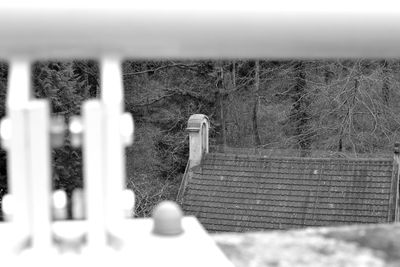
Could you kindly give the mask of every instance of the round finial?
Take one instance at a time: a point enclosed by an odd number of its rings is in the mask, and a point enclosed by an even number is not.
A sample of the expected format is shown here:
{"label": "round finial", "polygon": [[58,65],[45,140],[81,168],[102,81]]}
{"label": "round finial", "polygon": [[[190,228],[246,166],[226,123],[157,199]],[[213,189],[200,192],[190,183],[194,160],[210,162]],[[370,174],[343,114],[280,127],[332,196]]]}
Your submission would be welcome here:
{"label": "round finial", "polygon": [[81,145],[82,141],[83,125],[82,121],[80,117],[75,116],[70,118],[69,128],[71,139],[71,145],[74,147],[78,147]]}
{"label": "round finial", "polygon": [[182,222],[183,213],[178,204],[172,201],[163,201],[157,205],[153,211],[152,217],[154,222],[153,233],[159,235],[168,235],[166,236],[174,235],[178,235],[183,233]]}
{"label": "round finial", "polygon": [[61,190],[57,190],[53,193],[52,197],[53,199],[53,212],[55,219],[60,220],[64,220],[68,217],[67,214],[67,203],[68,205],[67,195],[65,191]]}
{"label": "round finial", "polygon": [[65,208],[67,205],[67,196],[65,191],[61,190],[56,190],[53,194],[53,204],[55,208],[60,209]]}

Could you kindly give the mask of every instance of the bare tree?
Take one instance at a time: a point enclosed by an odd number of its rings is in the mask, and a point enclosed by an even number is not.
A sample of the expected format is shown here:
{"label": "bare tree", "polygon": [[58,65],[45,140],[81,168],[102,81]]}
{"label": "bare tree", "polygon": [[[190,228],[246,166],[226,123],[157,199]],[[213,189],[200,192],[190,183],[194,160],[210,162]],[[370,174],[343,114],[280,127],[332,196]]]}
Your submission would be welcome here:
{"label": "bare tree", "polygon": [[258,119],[259,99],[260,79],[260,64],[259,60],[255,60],[255,70],[254,83],[253,102],[254,100],[253,106],[252,121],[254,140],[254,145],[256,146],[260,146],[261,142],[259,132]]}

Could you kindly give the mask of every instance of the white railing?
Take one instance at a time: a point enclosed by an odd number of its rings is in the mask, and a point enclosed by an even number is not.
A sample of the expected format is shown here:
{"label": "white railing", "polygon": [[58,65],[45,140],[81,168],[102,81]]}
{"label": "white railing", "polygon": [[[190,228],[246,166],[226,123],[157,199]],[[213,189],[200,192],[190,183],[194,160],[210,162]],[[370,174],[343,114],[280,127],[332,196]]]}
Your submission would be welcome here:
{"label": "white railing", "polygon": [[287,58],[384,57],[398,57],[400,53],[400,12],[396,1],[347,0],[325,1],[312,0],[248,1],[218,1],[204,0],[196,4],[191,1],[141,1],[115,0],[81,1],[77,0],[63,1],[2,0],[0,4],[0,58],[10,58],[23,56],[33,58],[100,58],[105,55],[110,55],[133,58],[261,58]]}
{"label": "white railing", "polygon": [[[208,266],[218,263],[218,267],[231,265],[194,217],[183,217],[180,208],[173,202],[161,203],[153,213],[153,219],[131,219],[134,208],[134,194],[125,188],[125,146],[132,144],[134,127],[130,114],[123,112],[122,64],[119,59],[105,57],[100,60],[102,93],[100,99],[93,99],[83,103],[82,118],[74,117],[68,126],[59,126],[61,120],[50,118],[49,100],[32,98],[30,81],[30,59],[10,61],[10,76],[6,114],[0,125],[0,134],[3,147],[7,150],[9,163],[8,172],[9,194],[3,197],[2,207],[7,222],[0,223],[0,253],[17,266],[29,264],[39,264],[44,254],[49,254],[52,261],[65,262],[65,252],[73,253],[74,257],[71,263],[83,266],[92,262],[110,264],[125,259],[127,265],[133,259],[140,266],[158,266],[162,264],[169,266]],[[54,138],[65,136],[65,132],[59,129],[68,129],[75,146],[82,146],[83,156],[84,189],[82,194],[80,189],[74,193],[72,205],[74,220],[66,220],[67,208],[66,194],[62,191],[51,192],[51,160],[50,153]],[[207,255],[193,263],[189,261],[197,256],[194,247],[199,248]],[[155,249],[164,256],[152,257]]]}
{"label": "white railing", "polygon": [[[0,254],[17,266],[42,264],[44,255],[48,262],[55,260],[60,264],[77,264],[83,266],[94,262],[105,264],[136,264],[140,266],[166,265],[171,266],[230,266],[228,262],[195,218],[186,217],[181,220],[180,209],[173,203],[164,203],[156,209],[153,219],[133,220],[127,220],[124,215],[132,210],[133,201],[131,192],[124,191],[124,146],[132,142],[133,120],[122,111],[123,92],[122,88],[121,59],[166,58],[226,59],[231,58],[273,58],[400,57],[400,11],[384,1],[375,4],[367,1],[333,1],[331,6],[321,5],[320,1],[263,1],[263,6],[247,1],[241,5],[236,2],[214,3],[206,1],[199,9],[184,2],[168,1],[150,4],[127,1],[94,1],[89,5],[77,0],[60,3],[56,1],[15,1],[0,1],[0,57],[10,62],[10,74],[7,107],[7,117],[1,124],[2,145],[7,149],[9,162],[9,195],[3,199],[3,209],[8,220],[0,225]],[[77,118],[67,127],[75,140],[83,145],[85,190],[81,199],[78,193],[73,205],[85,207],[82,221],[54,221],[52,216],[63,216],[66,207],[63,193],[51,193],[50,153],[53,121],[50,117],[48,100],[32,99],[30,84],[30,63],[37,59],[95,58],[101,61],[102,98],[84,103],[82,119]],[[71,258],[64,252],[73,252]]]}

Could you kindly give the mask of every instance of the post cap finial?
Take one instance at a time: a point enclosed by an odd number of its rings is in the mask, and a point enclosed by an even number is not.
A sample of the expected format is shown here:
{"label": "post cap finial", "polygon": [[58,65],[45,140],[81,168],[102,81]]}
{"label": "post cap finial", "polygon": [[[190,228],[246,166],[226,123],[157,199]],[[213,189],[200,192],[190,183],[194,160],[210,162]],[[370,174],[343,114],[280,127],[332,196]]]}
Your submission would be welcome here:
{"label": "post cap finial", "polygon": [[154,210],[152,215],[154,222],[153,233],[158,235],[167,236],[178,235],[184,232],[183,231],[181,220],[182,222],[183,213],[181,209],[178,204],[172,201],[163,201],[156,206]]}

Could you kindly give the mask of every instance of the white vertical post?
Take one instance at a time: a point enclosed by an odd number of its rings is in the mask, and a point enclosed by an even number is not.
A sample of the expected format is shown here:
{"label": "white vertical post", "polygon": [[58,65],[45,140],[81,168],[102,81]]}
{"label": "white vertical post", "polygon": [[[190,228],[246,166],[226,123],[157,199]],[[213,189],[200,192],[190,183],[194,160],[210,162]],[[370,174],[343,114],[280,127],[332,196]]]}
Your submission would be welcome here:
{"label": "white vertical post", "polygon": [[28,198],[30,184],[29,177],[29,151],[28,128],[26,114],[26,109],[31,95],[30,80],[30,62],[26,60],[17,60],[11,62],[10,69],[9,87],[7,97],[7,115],[10,121],[11,131],[10,140],[8,140],[8,181],[9,191],[15,201],[12,213],[12,218],[13,224],[16,229],[15,233],[21,237],[16,237],[16,242],[20,242],[19,238],[27,238],[30,234],[30,217],[28,213],[31,207]]}
{"label": "white vertical post", "polygon": [[75,189],[72,193],[72,215],[73,219],[77,220],[81,220],[85,218],[86,214],[85,207],[86,203],[85,205],[86,200],[84,198],[84,194],[82,189],[78,188],[79,189]]}
{"label": "white vertical post", "polygon": [[104,153],[105,157],[105,183],[106,189],[105,193],[106,203],[105,202],[107,230],[112,234],[117,235],[120,223],[124,218],[123,208],[120,204],[120,200],[122,192],[125,186],[125,159],[124,146],[121,131],[121,122],[123,107],[123,88],[121,64],[120,59],[113,59],[105,58],[101,63],[102,94],[101,98],[104,110],[104,115],[105,149]]}
{"label": "white vertical post", "polygon": [[52,243],[51,228],[51,212],[52,208],[51,195],[52,184],[51,182],[50,131],[50,119],[49,104],[47,100],[36,100],[29,103],[27,112],[28,120],[29,146],[30,144],[29,155],[29,167],[31,182],[30,186],[31,192],[31,197],[30,201],[31,205],[32,225],[32,248],[37,249],[49,249]]}
{"label": "white vertical post", "polygon": [[107,246],[107,240],[105,224],[105,217],[104,210],[105,206],[104,195],[105,190],[104,175],[105,168],[104,163],[104,154],[106,153],[104,147],[104,127],[102,109],[101,103],[96,100],[90,100],[83,104],[83,125],[84,129],[83,134],[83,142],[84,180],[86,204],[86,216],[88,225],[87,240],[89,249],[93,251],[97,248],[101,248]]}

